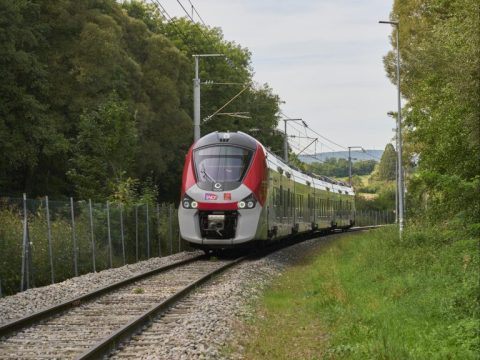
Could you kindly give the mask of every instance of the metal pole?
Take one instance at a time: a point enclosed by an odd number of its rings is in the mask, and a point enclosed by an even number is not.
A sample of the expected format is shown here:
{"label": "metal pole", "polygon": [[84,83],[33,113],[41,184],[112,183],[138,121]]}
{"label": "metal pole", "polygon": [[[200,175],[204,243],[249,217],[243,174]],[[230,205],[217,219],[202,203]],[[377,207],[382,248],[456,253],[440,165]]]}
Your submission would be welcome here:
{"label": "metal pole", "polygon": [[169,228],[168,228],[170,247],[170,254],[174,253],[173,252],[173,243],[172,218],[172,213],[171,204],[168,205],[169,219]]}
{"label": "metal pole", "polygon": [[403,231],[404,225],[404,182],[403,177],[402,154],[402,130],[401,125],[402,121],[401,112],[401,103],[400,80],[400,53],[399,22],[396,23],[397,32],[396,36],[397,42],[397,88],[398,110],[397,118],[398,138],[399,145],[398,158],[399,185],[399,225],[400,237]]}
{"label": "metal pole", "polygon": [[73,199],[74,198],[70,197],[71,213],[72,233],[73,246],[74,254],[74,270],[75,276],[78,276],[78,257],[77,250],[78,252],[76,238],[74,212],[74,206]]}
{"label": "metal pole", "polygon": [[150,257],[150,242],[149,223],[149,205],[147,202],[146,207],[146,230],[147,248],[147,259],[151,258]]}
{"label": "metal pole", "polygon": [[27,222],[27,210],[26,199],[26,195],[24,192],[23,197],[23,209],[24,213],[23,228],[22,251],[22,255],[21,278],[21,286],[20,291],[26,290],[24,286],[26,282],[26,288],[29,289],[29,282],[28,259],[28,238],[27,231],[28,227]]}
{"label": "metal pole", "polygon": [[120,208],[120,219],[121,235],[122,249],[123,261],[124,265],[126,264],[125,245],[124,233],[123,214],[123,205],[121,205]]}
{"label": "metal pole", "polygon": [[136,262],[138,262],[138,253],[139,241],[138,234],[139,236],[138,225],[138,205],[135,205],[135,240],[136,258]]}
{"label": "metal pole", "polygon": [[397,122],[397,137],[398,141],[397,160],[397,167],[398,173],[397,177],[398,193],[398,213],[399,233],[400,239],[402,236],[404,225],[404,181],[403,177],[402,154],[402,136],[401,121],[402,123],[401,111],[400,70],[400,39],[399,35],[400,31],[399,26],[399,21],[381,21],[378,23],[384,24],[388,24],[392,25],[396,27],[396,40],[397,54],[396,65],[397,87],[397,99],[398,103]]}
{"label": "metal pole", "polygon": [[200,138],[200,90],[199,67],[199,57],[194,55],[195,65],[195,77],[193,80],[193,84],[194,90],[193,88],[194,114],[194,143]]}
{"label": "metal pole", "polygon": [[352,183],[352,169],[351,152],[351,147],[348,147],[348,153],[349,169],[349,184],[351,187]]}
{"label": "metal pole", "polygon": [[398,224],[398,212],[399,206],[398,208],[399,200],[398,202],[399,186],[398,166],[398,136],[396,136],[396,141],[397,149],[396,147],[397,152],[396,161],[395,166],[396,164],[395,171],[396,178],[395,191],[395,223]]}
{"label": "metal pole", "polygon": [[96,272],[96,263],[95,250],[95,246],[94,229],[93,218],[92,203],[90,198],[89,201],[89,212],[90,224],[91,240],[92,254],[92,258],[93,272]]}
{"label": "metal pole", "polygon": [[48,196],[45,196],[46,206],[47,229],[48,243],[49,256],[51,273],[51,283],[54,284],[54,272],[53,257],[52,244],[51,225],[50,218],[49,205],[49,201]]}
{"label": "metal pole", "polygon": [[161,243],[160,228],[160,210],[158,202],[156,205],[157,217],[157,233],[158,239],[159,253],[159,257],[162,257]]}
{"label": "metal pole", "polygon": [[113,265],[112,246],[111,231],[110,222],[110,218],[109,203],[107,200],[106,204],[107,218],[107,228],[108,240],[109,260],[109,265],[111,269]]}
{"label": "metal pole", "polygon": [[284,160],[288,165],[288,143],[287,126],[287,119],[282,120],[284,121]]}

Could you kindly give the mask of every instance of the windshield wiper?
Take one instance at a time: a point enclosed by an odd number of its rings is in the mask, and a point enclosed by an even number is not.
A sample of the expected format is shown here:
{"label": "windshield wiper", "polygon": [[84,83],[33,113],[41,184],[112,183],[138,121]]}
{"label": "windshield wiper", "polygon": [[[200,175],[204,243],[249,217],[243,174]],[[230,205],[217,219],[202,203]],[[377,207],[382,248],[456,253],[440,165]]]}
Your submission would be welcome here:
{"label": "windshield wiper", "polygon": [[201,172],[204,177],[204,178],[208,179],[212,182],[215,182],[215,180],[207,173],[204,165],[202,165],[202,167]]}

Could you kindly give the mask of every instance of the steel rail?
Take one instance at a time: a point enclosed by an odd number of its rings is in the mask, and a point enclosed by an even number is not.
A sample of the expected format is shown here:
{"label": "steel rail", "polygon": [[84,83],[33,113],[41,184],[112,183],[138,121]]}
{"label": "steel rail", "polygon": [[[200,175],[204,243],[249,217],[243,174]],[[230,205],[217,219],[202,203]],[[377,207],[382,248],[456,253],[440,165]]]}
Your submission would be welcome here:
{"label": "steel rail", "polygon": [[184,298],[198,287],[206,282],[216,275],[241,262],[247,258],[247,256],[243,256],[232,261],[210,272],[199,279],[191,283],[179,291],[160,303],[154,306],[121,328],[105,338],[76,358],[77,360],[96,359],[106,356],[116,349],[119,344],[129,339],[131,336],[140,331],[154,320],[154,318],[171,307],[176,303]]}
{"label": "steel rail", "polygon": [[[248,258],[263,257],[296,244],[307,239],[299,236],[287,239],[286,242],[278,242],[270,247],[265,248],[257,252],[236,259],[220,267],[205,275],[201,278],[191,283],[179,291],[160,303],[154,306],[124,326],[105,338],[76,358],[78,360],[98,359],[107,356],[118,348],[120,344],[127,341],[134,335],[140,332],[147,326],[153,322],[156,317],[170,308],[175,304],[183,299],[198,287],[206,282],[216,275],[243,261]],[[356,227],[348,229],[338,229],[342,232],[353,232],[372,229],[378,226],[370,226],[366,227]],[[320,235],[318,234],[312,234],[306,238],[310,238]],[[329,234],[339,233],[340,231],[333,231]]]}
{"label": "steel rail", "polygon": [[203,254],[184,260],[178,261],[158,267],[158,268],[141,273],[131,277],[92,291],[86,294],[67,300],[66,301],[43,309],[39,311],[16,320],[0,325],[0,337],[3,337],[11,333],[22,329],[39,321],[50,317],[64,311],[78,306],[88,301],[124,286],[132,283],[141,279],[146,278],[171,269],[177,267],[205,258]]}

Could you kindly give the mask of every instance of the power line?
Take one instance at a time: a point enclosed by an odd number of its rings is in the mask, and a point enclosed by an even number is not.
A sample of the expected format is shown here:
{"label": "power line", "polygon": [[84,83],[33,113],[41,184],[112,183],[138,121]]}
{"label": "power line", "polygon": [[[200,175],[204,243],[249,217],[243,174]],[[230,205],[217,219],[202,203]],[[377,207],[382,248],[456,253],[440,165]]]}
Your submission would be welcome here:
{"label": "power line", "polygon": [[[190,17],[190,15],[183,5],[179,0],[176,0],[177,2],[182,8],[190,20],[194,23],[195,23],[195,21],[191,15]],[[193,8],[193,5],[192,6]]]}
{"label": "power line", "polygon": [[[304,156],[311,158],[318,162],[325,163],[325,161],[320,159],[319,159],[313,155],[306,153],[305,152]],[[292,144],[289,145],[293,146],[291,147],[298,151],[300,151],[302,150],[298,147]]]}
{"label": "power line", "polygon": [[193,53],[198,52],[194,44],[193,48],[192,48],[189,43],[186,36],[180,28],[176,25],[175,21],[169,14],[161,3],[157,0],[152,0],[153,4],[157,6],[157,8],[164,19],[174,27],[176,33],[183,39],[185,46],[187,46],[190,50]]}
{"label": "power line", "polygon": [[[304,122],[304,126],[307,127],[307,128],[318,136],[340,148],[347,150],[347,147],[344,146],[339,144],[320,134],[311,128]],[[287,118],[289,118],[286,114],[281,111],[280,113]]]}
{"label": "power line", "polygon": [[[318,142],[327,148],[335,152],[336,150],[324,143],[320,141]],[[301,131],[292,124],[288,123],[287,125],[290,126],[297,131],[299,132]]]}
{"label": "power line", "polygon": [[204,26],[207,26],[197,10],[190,0],[188,0],[192,8],[197,15],[200,20]]}
{"label": "power line", "polygon": [[[347,148],[333,141],[318,133],[318,132],[311,128],[304,121],[304,127],[308,128],[311,131],[318,136],[324,139],[342,149],[347,150]],[[372,154],[365,150],[365,154],[371,158],[380,161],[382,159]],[[319,142],[328,148],[333,151],[335,151],[334,149],[324,143]],[[280,113],[287,118],[289,117],[286,114],[281,111]],[[300,131],[296,128],[291,124],[288,124],[293,128],[295,128],[295,130]]]}

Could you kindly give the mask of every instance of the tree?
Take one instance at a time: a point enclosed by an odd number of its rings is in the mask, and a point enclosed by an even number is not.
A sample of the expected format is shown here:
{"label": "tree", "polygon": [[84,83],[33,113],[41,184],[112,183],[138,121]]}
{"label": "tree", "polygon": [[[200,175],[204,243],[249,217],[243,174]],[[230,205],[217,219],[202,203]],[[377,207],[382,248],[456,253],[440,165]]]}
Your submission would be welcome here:
{"label": "tree", "polygon": [[[392,16],[400,20],[401,82],[402,94],[407,100],[404,110],[404,141],[406,154],[405,158],[418,157],[418,170],[415,175],[416,189],[423,192],[425,197],[409,192],[413,197],[420,199],[428,199],[430,190],[434,189],[445,211],[439,211],[444,217],[449,217],[456,212],[464,211],[463,207],[458,207],[458,193],[451,191],[449,176],[455,183],[464,182],[459,188],[469,188],[476,183],[480,172],[480,103],[477,98],[480,91],[480,36],[478,31],[480,24],[478,1],[467,0],[442,1],[438,0],[414,1],[395,0]],[[385,58],[385,64],[388,76],[396,83],[394,53],[390,52]],[[475,218],[480,215],[478,208],[468,213]],[[428,186],[419,186],[422,178]],[[395,47],[395,36],[391,37]],[[425,205],[417,202],[416,207]]]}
{"label": "tree", "polygon": [[389,143],[387,144],[383,153],[380,161],[379,166],[378,176],[380,180],[396,180],[396,167],[397,155],[393,145]]}
{"label": "tree", "polygon": [[0,28],[2,29],[0,37],[0,188],[13,194],[25,191],[35,192],[39,185],[44,184],[43,179],[35,176],[42,167],[42,163],[50,162],[68,149],[68,144],[64,136],[58,129],[54,118],[50,117],[50,113],[46,99],[51,86],[48,81],[46,66],[40,55],[40,49],[48,46],[47,36],[48,28],[41,18],[41,7],[38,1],[21,0],[17,1],[0,0]]}
{"label": "tree", "polygon": [[128,110],[127,104],[121,101],[116,93],[112,93],[108,99],[95,110],[80,116],[79,132],[74,147],[75,151],[71,161],[71,168],[68,173],[76,187],[77,194],[82,198],[87,199],[102,200],[110,194],[117,183],[121,182],[125,176],[130,173],[138,146],[138,137],[133,115]]}

